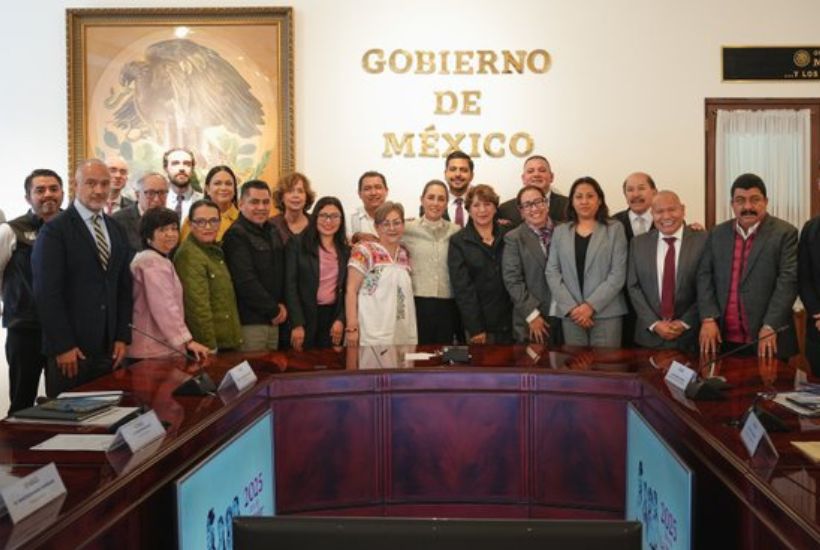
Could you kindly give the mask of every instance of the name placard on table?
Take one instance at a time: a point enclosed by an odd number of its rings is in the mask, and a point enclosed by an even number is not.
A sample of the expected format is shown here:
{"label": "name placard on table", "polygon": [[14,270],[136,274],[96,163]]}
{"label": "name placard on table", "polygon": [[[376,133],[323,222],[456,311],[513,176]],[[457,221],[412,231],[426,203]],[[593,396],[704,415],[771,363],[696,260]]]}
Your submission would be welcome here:
{"label": "name placard on table", "polygon": [[66,489],[57,470],[55,463],[50,463],[0,490],[0,496],[14,524],[30,515],[66,493]]}

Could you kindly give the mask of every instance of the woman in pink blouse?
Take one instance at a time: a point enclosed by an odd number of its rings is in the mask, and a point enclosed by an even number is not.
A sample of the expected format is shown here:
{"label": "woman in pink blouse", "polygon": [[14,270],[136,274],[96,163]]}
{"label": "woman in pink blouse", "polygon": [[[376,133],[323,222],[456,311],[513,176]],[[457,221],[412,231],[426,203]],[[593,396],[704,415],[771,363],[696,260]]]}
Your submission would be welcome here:
{"label": "woman in pink blouse", "polygon": [[211,352],[207,347],[194,341],[184,321],[183,297],[182,287],[172,263],[168,256],[179,242],[180,231],[178,215],[168,208],[154,208],[146,211],[140,221],[140,234],[145,249],[135,255],[130,266],[133,278],[133,321],[132,342],[128,349],[128,357],[136,359],[167,357],[175,354],[174,350],[181,354],[192,354],[198,362]]}
{"label": "woman in pink blouse", "polygon": [[287,307],[293,327],[291,334],[291,345],[297,350],[337,346],[342,343],[345,320],[344,300],[347,263],[351,252],[345,238],[345,224],[343,206],[336,197],[323,197],[317,202],[305,231],[291,238],[287,245],[286,270],[286,295]]}

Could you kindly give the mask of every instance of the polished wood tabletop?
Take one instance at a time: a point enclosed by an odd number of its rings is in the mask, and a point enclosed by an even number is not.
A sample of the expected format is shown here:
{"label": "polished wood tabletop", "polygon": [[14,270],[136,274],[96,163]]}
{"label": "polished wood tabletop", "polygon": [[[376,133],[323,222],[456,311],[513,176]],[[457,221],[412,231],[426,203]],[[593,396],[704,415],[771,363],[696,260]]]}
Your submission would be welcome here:
{"label": "polished wood tabletop", "polygon": [[[697,464],[698,488],[716,484],[715,502],[729,499],[753,511],[735,518],[743,527],[736,540],[797,547],[816,547],[820,544],[819,467],[803,457],[789,442],[820,439],[820,421],[798,417],[768,400],[773,392],[790,390],[807,375],[782,361],[732,357],[710,366],[704,359],[664,351],[532,346],[471,346],[469,364],[448,364],[439,354],[424,360],[407,360],[407,353],[438,352],[435,347],[368,347],[257,354],[220,354],[201,367],[179,360],[143,361],[86,385],[83,390],[121,389],[125,392],[124,404],[153,409],[168,428],[166,437],[142,453],[40,452],[29,449],[53,435],[87,429],[0,423],[0,465],[10,476],[23,476],[54,461],[69,491],[58,510],[32,524],[12,526],[7,517],[0,521],[0,540],[49,547],[105,546],[124,537],[134,545],[173,540],[172,534],[145,534],[152,529],[173,531],[172,519],[156,525],[158,513],[173,515],[171,482],[263,411],[274,409],[276,441],[290,441],[287,451],[276,447],[278,513],[323,513],[414,515],[446,512],[507,517],[618,517],[623,515],[624,405],[632,401],[685,460]],[[724,378],[733,386],[722,401],[691,401],[673,391],[662,379],[673,359]],[[202,368],[218,383],[229,369],[246,358],[258,376],[255,386],[244,392],[201,397],[173,396],[172,391]],[[739,420],[754,402],[781,418],[790,431],[770,434],[780,457],[749,456],[740,439]],[[338,464],[327,461],[341,444],[349,454]],[[491,453],[495,462],[470,461],[469,456]],[[709,528],[719,528],[720,521],[701,518]],[[445,450],[440,454],[422,451],[432,445]]]}

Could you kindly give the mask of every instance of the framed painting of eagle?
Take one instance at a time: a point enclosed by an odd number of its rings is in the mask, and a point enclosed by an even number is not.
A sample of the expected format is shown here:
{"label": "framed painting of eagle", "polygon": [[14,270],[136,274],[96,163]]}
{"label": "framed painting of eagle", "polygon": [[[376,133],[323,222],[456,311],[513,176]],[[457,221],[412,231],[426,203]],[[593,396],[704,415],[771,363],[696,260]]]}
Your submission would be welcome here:
{"label": "framed painting of eagle", "polygon": [[240,181],[259,178],[274,184],[279,176],[294,169],[293,70],[293,34],[292,9],[288,7],[254,7],[246,8],[181,8],[67,9],[69,172],[80,159],[122,157],[135,175],[150,171],[161,171],[163,151],[179,146],[195,152],[197,171],[207,171],[210,166],[225,164],[233,167]]}

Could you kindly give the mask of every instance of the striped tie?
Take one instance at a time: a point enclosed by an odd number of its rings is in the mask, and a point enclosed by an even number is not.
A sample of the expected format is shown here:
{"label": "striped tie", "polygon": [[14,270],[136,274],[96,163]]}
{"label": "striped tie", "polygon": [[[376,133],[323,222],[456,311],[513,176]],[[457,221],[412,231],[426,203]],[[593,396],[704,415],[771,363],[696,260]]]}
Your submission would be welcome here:
{"label": "striped tie", "polygon": [[104,270],[107,269],[108,263],[110,256],[110,249],[102,227],[102,216],[99,214],[95,214],[92,219],[92,223],[94,232],[94,236],[96,243],[99,259]]}

